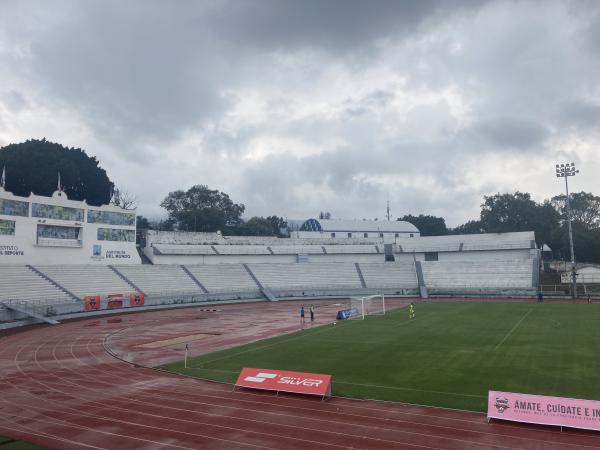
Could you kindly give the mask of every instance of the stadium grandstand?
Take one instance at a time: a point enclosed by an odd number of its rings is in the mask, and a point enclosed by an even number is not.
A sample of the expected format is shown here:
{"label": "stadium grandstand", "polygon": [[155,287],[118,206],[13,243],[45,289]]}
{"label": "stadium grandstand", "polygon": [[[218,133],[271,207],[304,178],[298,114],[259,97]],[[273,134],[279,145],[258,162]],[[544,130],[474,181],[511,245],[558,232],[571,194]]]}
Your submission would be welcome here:
{"label": "stadium grandstand", "polygon": [[[413,225],[402,222],[321,220],[317,222],[306,221],[304,225],[315,228],[310,237],[227,237],[219,233],[145,231],[143,253],[151,264],[143,264],[135,246],[135,211],[126,211],[114,206],[90,207],[84,202],[71,201],[61,190],[48,197],[31,195],[26,198],[17,197],[1,189],[0,194],[0,219],[3,225],[0,239],[0,322],[17,321],[30,316],[36,317],[94,313],[98,310],[115,309],[130,306],[149,308],[204,302],[274,300],[289,298],[362,295],[374,292],[403,296],[491,294],[498,295],[533,295],[537,289],[539,257],[533,232],[422,237]],[[336,239],[339,232],[344,232],[343,239]]]}

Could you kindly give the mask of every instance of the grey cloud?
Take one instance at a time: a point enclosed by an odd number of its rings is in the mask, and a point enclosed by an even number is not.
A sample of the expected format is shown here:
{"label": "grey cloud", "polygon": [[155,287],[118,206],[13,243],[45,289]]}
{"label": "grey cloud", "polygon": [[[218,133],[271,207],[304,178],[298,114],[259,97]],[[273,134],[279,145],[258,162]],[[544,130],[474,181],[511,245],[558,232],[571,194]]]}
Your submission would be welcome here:
{"label": "grey cloud", "polygon": [[591,129],[600,127],[600,104],[589,100],[584,99],[582,100],[577,100],[569,101],[559,105],[559,109],[557,116],[559,122],[568,126],[571,126],[582,129]]}
{"label": "grey cloud", "polygon": [[391,35],[404,35],[418,28],[422,21],[441,11],[459,10],[466,4],[475,5],[475,2],[455,2],[451,7],[444,2],[437,0],[406,1],[388,0],[363,1],[359,0],[311,0],[286,2],[277,0],[239,1],[229,1],[226,7],[212,12],[210,26],[216,30],[224,28],[230,31],[227,38],[236,42],[251,43],[261,48],[284,49],[306,47],[342,51],[371,44],[373,40]]}
{"label": "grey cloud", "polygon": [[538,123],[527,120],[523,120],[507,117],[503,117],[492,121],[488,121],[475,125],[471,131],[491,144],[496,148],[512,149],[532,151],[538,148],[545,140],[549,135],[549,131],[543,126]]}
{"label": "grey cloud", "polygon": [[[292,214],[300,216],[326,208],[346,217],[373,217],[382,212],[387,194],[399,212],[438,213],[457,223],[479,208],[483,188],[465,185],[464,168],[479,158],[501,156],[508,161],[525,152],[533,158],[551,154],[550,142],[568,132],[590,142],[600,114],[596,96],[600,69],[596,49],[599,7],[594,1],[580,8],[576,2],[488,2],[315,0],[305,1],[280,0],[147,2],[88,1],[38,2],[26,1],[4,2],[0,22],[1,143],[43,129],[22,122],[23,113],[51,115],[54,110],[67,111],[81,129],[90,129],[106,154],[98,156],[126,178],[137,167],[140,179],[160,173],[164,164],[173,173],[165,173],[161,188],[170,189],[182,182],[215,182],[236,201],[246,203],[248,214]],[[143,207],[153,211],[166,193],[149,180],[141,183]],[[252,108],[236,116],[247,92],[259,99],[260,117],[252,117]],[[393,193],[377,177],[399,177],[404,189]],[[274,146],[258,159],[245,159],[257,144]],[[479,185],[494,193],[504,181],[479,181]],[[202,165],[203,157],[211,164],[203,174],[190,173]],[[72,136],[59,136],[57,140],[79,147]],[[319,98],[338,87],[343,95]],[[321,206],[320,192],[327,194]],[[440,94],[451,91],[453,99]],[[422,178],[428,186],[416,184]]]}
{"label": "grey cloud", "polygon": [[0,102],[9,110],[15,113],[17,113],[27,108],[28,103],[23,94],[15,90],[11,90],[0,95]]}

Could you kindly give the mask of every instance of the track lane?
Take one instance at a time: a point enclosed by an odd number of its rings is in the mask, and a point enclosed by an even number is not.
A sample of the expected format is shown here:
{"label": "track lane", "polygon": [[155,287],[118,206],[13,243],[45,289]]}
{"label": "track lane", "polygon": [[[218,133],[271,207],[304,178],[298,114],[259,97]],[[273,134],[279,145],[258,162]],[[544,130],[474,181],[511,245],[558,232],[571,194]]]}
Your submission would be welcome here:
{"label": "track lane", "polygon": [[[167,443],[184,448],[250,448],[247,444],[275,448],[439,448],[449,449],[482,448],[598,448],[600,441],[597,436],[583,433],[557,433],[548,428],[536,429],[497,423],[486,424],[484,415],[396,404],[338,399],[324,403],[300,397],[275,396],[249,391],[232,393],[225,385],[188,379],[126,364],[106,353],[103,342],[109,336],[119,336],[111,343],[120,346],[117,350],[132,354],[134,361],[156,361],[170,354],[166,351],[134,352],[135,346],[149,338],[154,340],[192,333],[199,326],[180,310],[129,315],[112,322],[96,319],[62,324],[54,328],[42,327],[0,339],[0,377],[8,382],[0,387],[0,393],[11,394],[0,398],[0,417],[26,424],[36,439],[53,439],[68,431],[83,445],[105,445],[113,442],[120,448],[146,448]],[[257,319],[255,336],[251,333],[254,319],[264,316],[259,305],[228,310],[222,323],[236,329],[246,327],[237,340],[252,340],[268,332],[265,322]],[[234,336],[212,340],[220,348],[236,344]],[[280,329],[296,329],[294,324],[286,323]],[[285,305],[269,305],[270,313]],[[67,449],[67,442],[55,447]],[[157,326],[161,333],[152,333]]]}

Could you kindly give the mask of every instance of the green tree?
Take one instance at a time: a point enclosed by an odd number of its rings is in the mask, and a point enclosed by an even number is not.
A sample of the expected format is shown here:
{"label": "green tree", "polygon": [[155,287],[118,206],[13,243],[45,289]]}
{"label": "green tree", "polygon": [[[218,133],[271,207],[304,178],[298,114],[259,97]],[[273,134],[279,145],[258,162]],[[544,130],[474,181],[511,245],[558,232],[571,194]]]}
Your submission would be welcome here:
{"label": "green tree", "polygon": [[454,228],[449,230],[449,234],[455,234],[453,235],[464,234],[474,234],[483,233],[484,231],[482,227],[481,221],[477,220],[471,220],[463,224],[458,226]]}
{"label": "green tree", "polygon": [[[583,191],[578,193],[571,193],[569,197],[570,203],[571,218],[573,222],[581,224],[586,229],[591,229],[600,227],[600,197]],[[554,207],[559,213],[563,221],[566,220],[566,195],[560,195],[552,198],[551,202]]]}
{"label": "green tree", "polygon": [[428,215],[421,214],[418,216],[406,215],[396,220],[409,222],[418,228],[421,236],[435,236],[448,235],[448,230],[444,218]]}
{"label": "green tree", "polygon": [[270,222],[275,235],[277,236],[281,236],[282,234],[282,230],[287,228],[287,222],[284,218],[276,216],[268,216],[267,218]]}
{"label": "green tree", "polygon": [[227,194],[216,190],[212,190],[204,185],[196,185],[185,191],[180,190],[169,193],[165,199],[161,202],[161,206],[167,210],[169,219],[179,230],[192,231],[212,232],[243,223],[241,216],[245,209],[245,205],[234,203]]}
{"label": "green tree", "polygon": [[281,229],[287,225],[285,219],[275,216],[270,216],[268,217],[253,217],[241,224],[225,228],[224,234],[235,236],[281,236]]}
{"label": "green tree", "polygon": [[20,196],[27,196],[32,192],[37,195],[50,196],[57,189],[58,175],[59,171],[62,188],[71,200],[87,200],[88,205],[99,206],[109,203],[114,185],[108,177],[105,170],[100,167],[96,158],[88,156],[81,148],[70,148],[41,139],[43,140],[29,140],[22,143],[8,145],[0,149],[0,172],[4,166],[6,170],[6,190]]}
{"label": "green tree", "polygon": [[496,233],[526,231],[534,231],[539,245],[550,242],[559,224],[559,215],[550,202],[546,201],[540,204],[535,202],[528,193],[516,192],[512,194],[498,194],[491,196],[485,196],[480,216],[482,231],[489,233]]}
{"label": "green tree", "polygon": [[136,227],[138,230],[145,229],[152,229],[152,225],[150,223],[148,219],[142,216],[137,216],[136,219]]}

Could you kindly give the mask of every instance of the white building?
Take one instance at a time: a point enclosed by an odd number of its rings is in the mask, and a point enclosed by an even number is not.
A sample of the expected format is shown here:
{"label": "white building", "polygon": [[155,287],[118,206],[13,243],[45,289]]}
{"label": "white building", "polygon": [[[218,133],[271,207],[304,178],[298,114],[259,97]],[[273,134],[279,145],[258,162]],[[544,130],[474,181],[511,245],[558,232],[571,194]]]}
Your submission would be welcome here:
{"label": "white building", "polygon": [[403,221],[352,220],[316,219],[312,218],[307,220],[300,226],[299,230],[292,233],[292,237],[303,238],[316,238],[347,239],[364,239],[381,238],[388,242],[394,242],[398,239],[420,237],[420,232],[413,224]]}
{"label": "white building", "polygon": [[40,196],[32,194],[27,197],[15,196],[0,186],[0,265],[71,264],[137,264],[141,262],[135,245],[136,221],[136,211],[126,211],[119,207],[108,205],[98,207],[90,206],[84,201],[70,201],[64,192],[55,191],[51,197]]}

